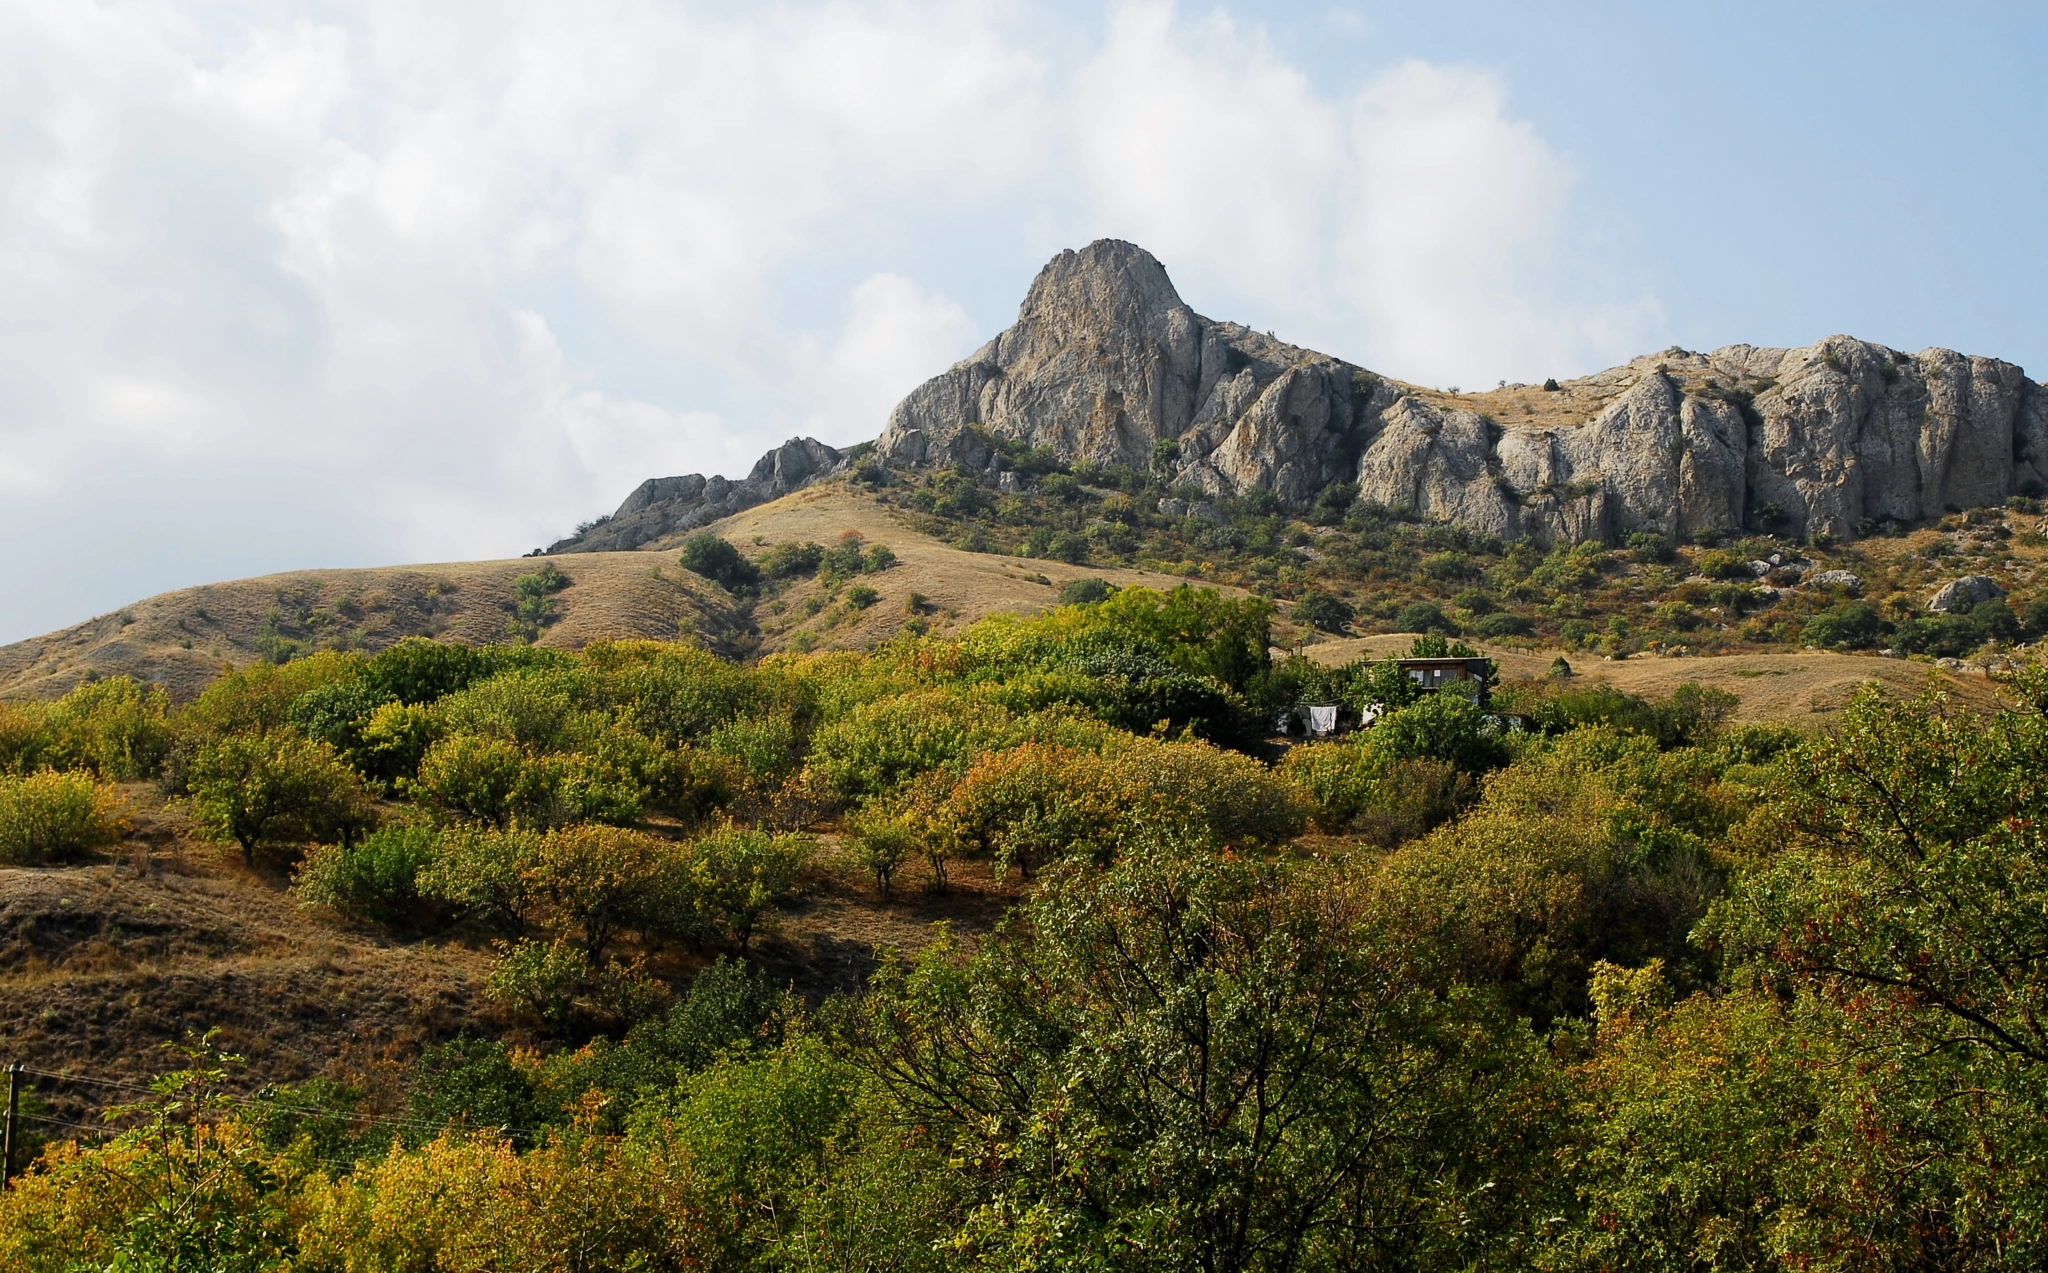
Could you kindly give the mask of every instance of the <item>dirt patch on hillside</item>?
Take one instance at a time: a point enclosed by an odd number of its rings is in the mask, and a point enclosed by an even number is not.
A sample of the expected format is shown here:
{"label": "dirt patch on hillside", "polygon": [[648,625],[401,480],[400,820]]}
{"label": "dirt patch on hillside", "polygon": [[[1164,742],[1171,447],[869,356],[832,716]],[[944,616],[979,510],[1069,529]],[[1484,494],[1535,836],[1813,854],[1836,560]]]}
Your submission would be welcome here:
{"label": "dirt patch on hillside", "polygon": [[[485,959],[460,945],[399,942],[346,928],[297,907],[277,882],[246,875],[214,846],[188,840],[180,813],[144,784],[124,788],[138,833],[98,863],[66,868],[0,868],[0,1057],[38,1069],[134,1084],[175,1065],[161,1045],[221,1027],[220,1046],[249,1058],[239,1086],[306,1079],[344,1064],[361,1069],[490,1019],[479,999]],[[107,1089],[43,1082],[42,1094],[57,1117],[82,1121],[113,1097]]]}
{"label": "dirt patch on hillside", "polygon": [[[96,863],[64,868],[0,868],[0,1063],[16,1060],[38,1070],[137,1084],[180,1063],[161,1046],[221,1027],[220,1047],[248,1058],[234,1080],[241,1091],[330,1073],[395,1085],[420,1048],[464,1032],[531,1038],[525,1026],[481,994],[491,958],[482,941],[449,936],[412,940],[358,928],[295,904],[280,878],[250,874],[217,846],[189,838],[183,813],[144,783],[123,788],[133,816],[135,834]],[[822,853],[798,897],[756,942],[754,957],[781,983],[814,1005],[833,993],[856,990],[876,965],[878,949],[915,950],[930,941],[941,921],[970,943],[987,934],[1023,889],[1015,876],[997,882],[985,863],[957,863],[945,890],[933,890],[923,864],[907,864],[887,901],[827,832]],[[130,1098],[117,1089],[43,1080],[37,1088],[54,1118],[88,1123],[109,1103]]]}
{"label": "dirt patch on hillside", "polygon": [[935,888],[929,868],[923,861],[907,863],[893,882],[889,897],[881,897],[872,878],[843,851],[836,834],[822,835],[823,851],[808,876],[805,894],[784,911],[758,953],[771,973],[814,1003],[829,995],[857,991],[887,950],[908,955],[935,940],[943,923],[970,948],[987,935],[1026,891],[1017,873],[998,880],[987,861],[974,860],[951,863],[944,888]]}

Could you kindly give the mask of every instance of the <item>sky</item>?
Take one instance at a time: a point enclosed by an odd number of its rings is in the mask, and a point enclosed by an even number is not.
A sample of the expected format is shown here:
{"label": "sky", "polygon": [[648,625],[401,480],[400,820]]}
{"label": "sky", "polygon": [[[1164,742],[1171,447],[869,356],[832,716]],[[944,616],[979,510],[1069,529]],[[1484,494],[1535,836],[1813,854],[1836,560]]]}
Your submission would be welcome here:
{"label": "sky", "polygon": [[1472,387],[1586,373],[1669,345],[1807,344],[1832,333],[2002,357],[2048,379],[2048,6],[1982,4],[1072,3],[557,3],[8,0],[0,6],[0,535],[11,550],[0,643],[51,630],[167,589],[285,569],[516,557],[613,508],[642,478],[686,472],[742,474],[767,447],[801,434],[842,446],[877,435],[894,401],[1007,326],[1036,270],[1058,250],[1117,236],[1153,250],[1193,307],[1421,384]]}

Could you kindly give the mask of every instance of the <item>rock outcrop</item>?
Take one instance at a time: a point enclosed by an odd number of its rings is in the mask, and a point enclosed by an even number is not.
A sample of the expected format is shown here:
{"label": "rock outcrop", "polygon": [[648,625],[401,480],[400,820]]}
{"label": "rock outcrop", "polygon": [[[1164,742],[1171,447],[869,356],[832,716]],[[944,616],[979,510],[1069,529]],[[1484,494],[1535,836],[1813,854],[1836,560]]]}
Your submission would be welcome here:
{"label": "rock outcrop", "polygon": [[789,493],[841,468],[845,458],[839,450],[810,438],[797,438],[763,455],[745,479],[732,481],[720,476],[691,475],[649,479],[633,491],[614,513],[583,530],[548,547],[547,554],[629,550],[676,532],[690,530]]}
{"label": "rock outcrop", "polygon": [[1933,612],[1955,614],[1966,613],[1982,602],[2001,600],[2006,596],[2005,590],[1993,579],[1984,575],[1969,575],[1951,581],[1938,590],[1926,607]]}
{"label": "rock outcrop", "polygon": [[[1417,516],[1540,544],[1615,540],[1641,530],[1680,539],[1702,531],[1769,530],[1792,537],[1853,537],[1884,521],[1909,522],[2048,488],[2048,390],[2011,364],[1934,348],[1913,355],[1839,335],[1802,350],[1731,346],[1703,354],[1674,348],[1540,393],[1449,394],[1401,385],[1347,362],[1193,312],[1149,252],[1107,239],[1055,257],[1033,281],[1014,324],[960,363],[914,390],[893,410],[874,450],[877,461],[896,470],[955,465],[989,471],[1004,490],[1022,487],[1003,455],[1008,444],[1050,448],[1066,461],[1137,467],[1215,499],[1261,488],[1295,504],[1336,483],[1354,485],[1359,496]],[[605,523],[549,551],[632,547],[781,494],[842,462],[833,449],[805,439],[770,453],[744,482],[678,477],[647,482]]]}
{"label": "rock outcrop", "polygon": [[991,441],[1004,438],[1051,448],[1067,460],[1150,469],[1156,463],[1174,480],[1216,495],[1263,487],[1290,501],[1310,497],[1331,481],[1353,477],[1359,426],[1371,416],[1378,381],[1356,366],[1197,314],[1180,299],[1159,261],[1135,245],[1106,239],[1054,258],[1032,283],[1016,323],[962,362],[916,389],[894,409],[876,447],[882,462],[895,467],[1002,463]]}

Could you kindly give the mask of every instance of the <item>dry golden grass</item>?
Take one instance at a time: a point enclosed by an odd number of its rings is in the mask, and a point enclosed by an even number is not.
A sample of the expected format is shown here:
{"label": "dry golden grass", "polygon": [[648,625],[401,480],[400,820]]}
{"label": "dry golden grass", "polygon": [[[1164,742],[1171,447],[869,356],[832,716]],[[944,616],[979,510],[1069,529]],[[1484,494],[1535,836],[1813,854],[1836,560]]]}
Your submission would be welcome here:
{"label": "dry golden grass", "polygon": [[[248,1057],[244,1085],[305,1079],[341,1062],[367,1070],[478,1021],[485,955],[461,946],[400,942],[345,927],[300,909],[282,891],[282,880],[250,876],[216,846],[190,840],[182,813],[147,784],[130,784],[122,791],[134,816],[134,834],[97,864],[65,868],[0,868],[0,1054],[40,1069],[134,1082],[172,1065],[159,1045],[221,1026],[223,1047]],[[45,1093],[59,1116],[81,1121],[108,1093],[59,1085]]]}
{"label": "dry golden grass", "polygon": [[[504,640],[515,600],[512,581],[544,564],[531,558],[401,567],[301,571],[208,585],[162,594],[60,631],[0,648],[0,697],[56,697],[92,674],[125,674],[164,685],[175,700],[190,699],[227,665],[242,665],[260,658],[259,639],[268,621],[323,648],[381,649],[408,635],[424,635],[478,644]],[[554,597],[559,617],[542,631],[538,644],[573,649],[606,638],[695,636],[717,649],[744,620],[721,590],[679,567],[671,555],[605,552],[550,559],[573,583]]]}
{"label": "dry golden grass", "polygon": [[[1077,578],[1099,577],[1119,586],[1173,587],[1185,580],[1157,572],[1087,566],[964,551],[914,530],[872,497],[838,484],[810,488],[740,513],[708,528],[755,556],[780,543],[812,541],[829,546],[850,530],[897,553],[897,566],[859,580],[880,592],[880,600],[864,611],[850,611],[842,605],[805,617],[805,603],[823,592],[815,581],[802,581],[755,610],[764,652],[785,649],[798,632],[811,632],[819,648],[861,648],[891,638],[914,617],[905,606],[914,592],[926,598],[921,608],[929,628],[936,632],[967,625],[997,611],[1033,613],[1054,603],[1060,585]],[[665,548],[680,544],[681,536],[662,542]],[[823,626],[834,613],[840,617],[831,627]]]}

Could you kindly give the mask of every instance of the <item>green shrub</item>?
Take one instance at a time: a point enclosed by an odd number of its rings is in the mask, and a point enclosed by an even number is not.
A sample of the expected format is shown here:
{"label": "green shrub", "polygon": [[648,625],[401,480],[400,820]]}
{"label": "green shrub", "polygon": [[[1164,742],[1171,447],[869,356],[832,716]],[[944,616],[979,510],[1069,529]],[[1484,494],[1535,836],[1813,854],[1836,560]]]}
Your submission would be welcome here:
{"label": "green shrub", "polygon": [[1443,762],[1464,773],[1479,774],[1507,763],[1507,748],[1476,703],[1454,690],[1444,690],[1425,696],[1380,718],[1373,727],[1373,744],[1391,760],[1434,760]]}
{"label": "green shrub", "polygon": [[1394,621],[1399,631],[1456,635],[1459,629],[1444,614],[1440,607],[1432,603],[1417,601],[1403,606]]}
{"label": "green shrub", "polygon": [[161,689],[143,687],[125,675],[85,682],[48,706],[42,718],[49,737],[47,759],[58,767],[89,770],[110,781],[128,781],[155,776],[172,748],[172,733],[167,720],[168,702]]}
{"label": "green shrub", "polygon": [[383,827],[350,844],[321,845],[309,852],[295,873],[290,891],[304,903],[375,923],[394,924],[421,919],[422,900],[418,884],[420,872],[434,863],[441,834],[429,824],[413,824]]}
{"label": "green shrub", "polygon": [[816,843],[803,835],[777,835],[729,824],[690,844],[696,905],[703,916],[728,940],[736,953],[745,954],[762,916],[787,897],[816,852]]}
{"label": "green shrub", "polygon": [[1524,616],[1508,612],[1499,612],[1483,616],[1474,627],[1475,635],[1485,639],[1496,639],[1532,635],[1534,631],[1533,622]]}
{"label": "green shrub", "polygon": [[844,596],[847,603],[855,609],[864,610],[875,604],[880,598],[879,592],[872,587],[865,585],[854,585],[845,591]]}
{"label": "green shrub", "polygon": [[793,718],[784,712],[744,716],[721,725],[705,737],[704,750],[732,759],[756,785],[779,783],[801,766],[806,739]]}
{"label": "green shrub", "polygon": [[1728,551],[1710,551],[1700,556],[1696,563],[1696,568],[1700,574],[1716,579],[1749,578],[1747,563],[1749,559],[1740,553]]}
{"label": "green shrub", "polygon": [[849,821],[845,843],[849,856],[875,880],[878,894],[884,899],[888,898],[894,877],[903,864],[919,853],[919,837],[916,831],[901,818],[877,805],[869,808]]}
{"label": "green shrub", "polygon": [[127,828],[118,797],[110,786],[96,782],[87,774],[45,770],[22,777],[0,775],[0,864],[31,866],[72,861],[93,850],[119,841]]}
{"label": "green shrub", "polygon": [[573,581],[551,562],[538,571],[520,575],[513,582],[514,596],[513,613],[508,625],[508,634],[528,644],[536,641],[542,628],[555,620],[557,613],[554,595],[570,586]]}
{"label": "green shrub", "polygon": [[409,791],[455,814],[502,827],[509,823],[517,812],[538,802],[533,771],[525,751],[510,741],[458,733],[436,743],[425,752]]}
{"label": "green shrub", "polygon": [[1111,595],[1113,588],[1107,581],[1098,577],[1085,577],[1071,580],[1062,585],[1057,595],[1057,604],[1062,606],[1095,604],[1105,600]]}
{"label": "green shrub", "polygon": [[1281,765],[1280,774],[1295,787],[1317,829],[1327,834],[1343,833],[1379,794],[1388,763],[1386,754],[1361,740],[1310,743],[1290,748]]}
{"label": "green shrub", "polygon": [[1959,657],[1970,652],[1983,643],[1986,637],[1971,615],[1963,614],[1919,616],[1899,622],[1894,638],[1897,648],[1906,652],[1948,657]]}
{"label": "green shrub", "polygon": [[50,741],[42,707],[0,701],[0,774],[22,775],[43,768]]}
{"label": "green shrub", "polygon": [[1628,535],[1626,542],[1634,561],[1647,564],[1675,561],[1677,555],[1673,546],[1663,535],[1649,532],[1634,532]]}
{"label": "green shrub", "polygon": [[627,766],[601,752],[535,753],[507,740],[462,733],[445,738],[431,745],[420,762],[418,777],[408,784],[410,794],[460,816],[504,827],[515,821],[548,828],[583,819],[625,824],[637,818],[650,791]]}
{"label": "green shrub", "polygon": [[810,576],[816,573],[824,559],[826,549],[813,542],[796,542],[792,541],[772,546],[758,560],[757,564],[762,574],[771,579],[785,579]]}
{"label": "green shrub", "polygon": [[1839,603],[1807,620],[1801,630],[1801,639],[1805,644],[1825,648],[1849,649],[1868,648],[1875,645],[1882,633],[1882,621],[1876,610],[1864,601],[1848,601]]}
{"label": "green shrub", "polygon": [[1712,744],[1741,701],[1729,691],[1688,682],[1677,687],[1669,698],[1657,703],[1609,685],[1575,685],[1568,682],[1554,682],[1547,686],[1503,694],[1502,706],[1531,715],[1542,732],[1557,735],[1592,726],[1607,726],[1619,732],[1645,736],[1664,749]]}
{"label": "green shrub", "polygon": [[1970,612],[1970,619],[1984,640],[2010,643],[2018,640],[2022,634],[2021,622],[2008,605],[2002,600],[1986,600],[1975,605]]}
{"label": "green shrub", "polygon": [[1454,581],[1475,577],[1479,570],[1465,553],[1454,551],[1443,551],[1426,555],[1420,563],[1423,573],[1431,578],[1443,581]]}
{"label": "green shrub", "polygon": [[996,704],[967,700],[943,691],[926,691],[863,704],[844,718],[822,727],[816,734],[808,764],[840,800],[856,801],[893,791],[921,775],[962,762],[978,750],[998,741],[1014,717]]}
{"label": "green shrub", "polygon": [[679,561],[684,568],[713,581],[729,592],[738,593],[750,588],[759,581],[760,570],[740,554],[733,545],[708,531],[695,533],[684,542]]}
{"label": "green shrub", "polygon": [[427,1048],[414,1064],[408,1077],[406,1143],[423,1144],[446,1128],[494,1131],[518,1146],[532,1144],[538,1120],[531,1079],[513,1063],[508,1046],[497,1040],[465,1037]]}
{"label": "green shrub", "polygon": [[539,833],[524,829],[503,830],[472,824],[459,824],[440,831],[433,852],[425,856],[416,870],[414,888],[421,897],[447,905],[457,916],[510,934],[523,929],[529,877],[542,852]]}
{"label": "green shrub", "polygon": [[2024,604],[2021,614],[2021,623],[2023,634],[2032,640],[2048,633],[2048,597],[2038,597]]}
{"label": "green shrub", "polygon": [[843,533],[833,547],[825,552],[821,561],[820,575],[829,586],[849,577],[862,573],[867,561],[863,538],[857,531],[849,530]]}

